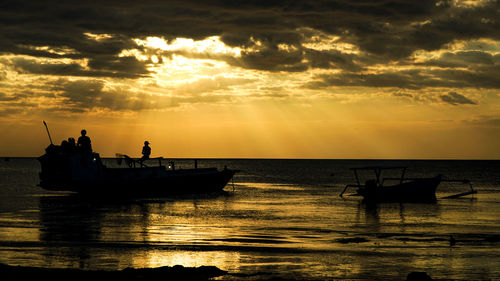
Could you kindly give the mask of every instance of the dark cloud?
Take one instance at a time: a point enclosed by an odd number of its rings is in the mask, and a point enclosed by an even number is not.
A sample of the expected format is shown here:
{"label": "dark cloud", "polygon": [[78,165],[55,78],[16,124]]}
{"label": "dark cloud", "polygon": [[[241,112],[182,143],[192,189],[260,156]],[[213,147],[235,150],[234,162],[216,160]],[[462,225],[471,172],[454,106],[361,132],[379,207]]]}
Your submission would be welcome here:
{"label": "dark cloud", "polygon": [[86,69],[78,63],[42,63],[36,60],[23,58],[20,57],[12,59],[12,68],[19,73],[26,73],[61,76],[77,76],[100,77],[138,78],[145,75],[149,72],[145,69],[145,65],[136,60],[134,57],[125,57],[110,61],[91,62],[91,69]]}
{"label": "dark cloud", "polygon": [[25,93],[17,93],[9,95],[8,95],[4,93],[0,92],[0,102],[16,102],[20,100],[27,98],[31,96]]}
{"label": "dark cloud", "polygon": [[23,108],[21,107],[6,107],[4,108],[0,108],[0,118],[2,117],[6,117],[11,115],[15,115],[19,114],[23,112]]}
{"label": "dark cloud", "polygon": [[393,93],[393,96],[398,97],[412,98],[415,97],[411,94],[398,92]]}
{"label": "dark cloud", "polygon": [[476,105],[477,103],[466,97],[462,95],[455,92],[449,92],[448,94],[442,95],[440,97],[443,102],[453,105],[460,105],[469,104]]}
{"label": "dark cloud", "polygon": [[352,73],[346,72],[328,75],[319,75],[315,77],[315,80],[305,84],[303,87],[313,89],[321,89],[333,86],[360,86],[369,87],[411,89],[415,90],[435,87],[456,88],[477,88],[500,89],[500,81],[498,78],[500,74],[500,63],[493,65],[486,65],[474,67],[467,69],[460,68],[440,69],[415,68],[410,70],[394,71],[389,70],[379,73]]}
{"label": "dark cloud", "polygon": [[29,100],[30,95],[26,93],[20,92],[12,94],[6,94],[0,91],[0,117],[5,117],[11,115],[17,114],[21,114],[30,110],[39,106],[37,103],[31,102]]}
{"label": "dark cloud", "polygon": [[[249,79],[235,79],[221,78],[219,79],[202,79],[183,86],[179,87],[169,95],[155,95],[142,92],[133,91],[125,87],[107,87],[105,80],[95,79],[87,79],[75,80],[59,79],[49,84],[47,90],[57,93],[52,98],[54,102],[53,111],[67,111],[79,113],[91,111],[95,109],[102,109],[114,111],[139,111],[149,109],[161,109],[177,107],[187,104],[208,103],[218,103],[232,100],[234,97],[230,95],[214,92],[227,89],[234,85],[238,85],[253,81]],[[4,95],[0,95],[0,101],[13,99],[14,98]],[[64,107],[58,107],[57,103],[64,103]]]}
{"label": "dark cloud", "polygon": [[[4,63],[11,67],[19,73],[28,73],[48,75],[67,76],[109,77],[132,78],[136,78],[146,76],[149,72],[146,68],[146,64],[137,60],[135,57],[121,57],[105,55],[94,55],[85,67],[75,62],[71,63],[52,61],[54,62],[42,62],[33,58],[19,57],[13,58],[7,63],[4,59]],[[63,55],[59,55],[59,57],[63,57]]]}
{"label": "dark cloud", "polygon": [[337,50],[318,51],[314,50],[307,50],[305,54],[305,58],[307,58],[309,66],[313,68],[332,69],[342,69],[347,71],[354,72],[363,70],[363,66],[355,62],[356,56],[352,54],[343,53]]}
{"label": "dark cloud", "polygon": [[428,76],[420,70],[407,70],[405,71],[388,71],[384,73],[376,74],[352,73],[342,73],[334,75],[319,75],[317,80],[306,84],[304,87],[314,89],[320,89],[332,86],[354,86],[375,87],[379,88],[386,87],[394,87],[404,89],[419,89],[427,87],[441,87],[450,86],[448,82],[440,80],[436,77]]}
{"label": "dark cloud", "polygon": [[253,52],[243,53],[240,61],[239,59],[237,65],[242,67],[263,70],[273,71],[277,71],[298,72],[306,70],[308,68],[307,64],[302,62],[302,53],[299,51],[288,52],[275,49],[268,48],[258,52]]}
{"label": "dark cloud", "polygon": [[425,62],[414,64],[417,65],[436,66],[446,68],[469,67],[476,65],[495,65],[495,56],[494,56],[488,52],[478,51],[459,51],[454,53],[450,52],[446,52],[442,54],[436,59],[431,59]]}
{"label": "dark cloud", "polygon": [[87,108],[95,103],[98,98],[103,95],[103,88],[105,84],[102,80],[87,80],[69,81],[59,80],[57,85],[53,88],[58,88],[62,92],[61,95],[66,98],[72,103],[78,106],[83,108]]}
{"label": "dark cloud", "polygon": [[63,99],[65,106],[61,109],[55,107],[54,110],[61,110],[75,112],[85,112],[97,109],[106,109],[116,111],[137,111],[147,109],[153,109],[162,107],[158,103],[159,97],[140,93],[132,93],[130,90],[122,88],[118,89],[105,89],[106,82],[102,80],[92,79],[79,80],[73,81],[64,79],[60,79],[51,84],[52,91],[56,92],[58,99]]}
{"label": "dark cloud", "polygon": [[10,100],[10,97],[8,96],[4,93],[0,92],[0,101],[3,101]]}
{"label": "dark cloud", "polygon": [[[421,0],[367,1],[335,0],[302,1],[298,0],[244,1],[211,0],[129,1],[53,1],[3,0],[0,5],[0,53],[32,56],[36,58],[80,59],[88,61],[86,66],[76,63],[41,63],[34,59],[17,59],[12,62],[18,72],[64,76],[110,77],[133,78],[148,76],[147,64],[151,61],[140,61],[133,57],[120,57],[121,50],[132,49],[147,51],[132,39],[156,36],[171,39],[182,37],[198,40],[211,36],[220,36],[227,45],[244,48],[241,58],[226,56],[214,57],[235,66],[266,71],[298,72],[313,68],[342,70],[338,76],[322,77],[308,86],[320,87],[327,85],[385,87],[416,89],[428,87],[477,87],[500,88],[498,77],[499,59],[489,53],[475,50],[442,54],[439,58],[420,63],[420,67],[435,66],[451,69],[438,71],[422,70],[397,72],[390,70],[379,73],[365,73],[366,67],[395,62],[412,65],[410,57],[417,50],[437,50],[454,41],[487,38],[500,41],[500,1],[488,1],[481,5],[471,7],[456,5],[454,1]],[[311,49],[303,46],[315,32],[338,37],[338,42],[351,44],[359,49],[359,53],[347,53],[333,48]],[[86,33],[110,35],[99,40],[89,37]],[[286,51],[280,45],[289,46]]]}

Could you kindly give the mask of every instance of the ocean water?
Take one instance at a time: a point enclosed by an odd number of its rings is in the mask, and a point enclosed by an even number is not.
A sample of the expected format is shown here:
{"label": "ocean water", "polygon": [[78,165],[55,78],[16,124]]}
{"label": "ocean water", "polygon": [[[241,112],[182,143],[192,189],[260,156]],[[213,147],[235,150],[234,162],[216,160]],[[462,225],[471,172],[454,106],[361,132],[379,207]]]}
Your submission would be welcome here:
{"label": "ocean water", "polygon": [[[40,168],[36,158],[12,158],[8,161],[0,160],[0,263],[26,266],[114,270],[130,267],[138,268],[180,265],[187,266],[213,265],[230,272],[221,280],[246,280],[267,279],[275,277],[324,280],[330,279],[404,280],[411,271],[425,271],[434,279],[500,279],[500,161],[324,160],[281,160],[207,159],[198,161],[198,167],[226,167],[241,170],[220,194],[117,200],[106,198],[84,198],[67,192],[48,192],[37,187]],[[469,185],[442,183],[437,189],[437,203],[389,203],[367,206],[356,196],[338,196],[346,184],[355,182],[349,168],[369,165],[408,166],[407,177],[433,176],[440,173],[447,178],[471,180],[478,194],[458,199],[440,199],[446,196],[467,191]],[[175,160],[178,168],[192,168],[194,160]],[[108,166],[117,165],[113,159],[104,159]]]}

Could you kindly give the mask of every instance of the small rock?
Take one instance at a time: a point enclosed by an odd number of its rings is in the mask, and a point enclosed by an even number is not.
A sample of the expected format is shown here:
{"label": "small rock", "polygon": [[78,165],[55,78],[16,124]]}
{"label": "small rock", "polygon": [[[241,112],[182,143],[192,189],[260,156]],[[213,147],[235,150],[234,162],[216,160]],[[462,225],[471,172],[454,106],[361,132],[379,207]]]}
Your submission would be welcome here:
{"label": "small rock", "polygon": [[407,276],[406,281],[432,281],[433,279],[425,272],[412,272]]}

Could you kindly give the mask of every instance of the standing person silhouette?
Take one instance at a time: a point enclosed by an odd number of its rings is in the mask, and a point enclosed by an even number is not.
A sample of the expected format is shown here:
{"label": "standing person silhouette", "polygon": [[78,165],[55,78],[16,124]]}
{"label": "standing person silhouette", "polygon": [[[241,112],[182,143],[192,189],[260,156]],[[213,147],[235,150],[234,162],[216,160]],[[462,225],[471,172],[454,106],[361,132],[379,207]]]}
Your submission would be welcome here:
{"label": "standing person silhouette", "polygon": [[151,154],[151,147],[149,147],[149,142],[147,141],[145,141],[142,149],[142,153],[143,155],[140,161],[142,167],[142,165],[143,161],[148,160]]}
{"label": "standing person silhouette", "polygon": [[81,136],[78,138],[77,145],[79,147],[83,150],[85,151],[92,152],[91,142],[90,138],[85,134],[87,133],[85,129],[84,128],[81,132]]}

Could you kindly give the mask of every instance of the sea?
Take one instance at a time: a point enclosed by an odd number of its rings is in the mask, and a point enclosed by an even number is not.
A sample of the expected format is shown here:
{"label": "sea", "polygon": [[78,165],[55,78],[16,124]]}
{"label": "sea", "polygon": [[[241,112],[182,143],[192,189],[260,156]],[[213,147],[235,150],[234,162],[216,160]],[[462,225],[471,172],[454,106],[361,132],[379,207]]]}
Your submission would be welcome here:
{"label": "sea", "polygon": [[[435,280],[500,280],[500,161],[428,160],[308,160],[286,159],[198,159],[198,167],[213,167],[240,170],[222,193],[151,198],[123,199],[116,198],[86,197],[71,193],[47,191],[38,187],[40,166],[36,158],[13,158],[0,158],[0,264],[49,268],[74,268],[88,270],[119,270],[127,268],[148,268],[179,265],[188,267],[215,266],[228,272],[221,280],[268,280],[274,278],[305,280],[405,280],[409,272],[425,272]],[[441,174],[448,179],[469,179],[476,194],[450,200],[443,197],[471,190],[470,186],[461,182],[443,182],[437,189],[436,203],[394,203],[366,204],[349,188],[342,198],[338,196],[346,185],[356,182],[351,168],[366,166],[407,166],[406,177],[428,177]],[[176,168],[193,168],[195,159],[175,159]],[[116,159],[103,159],[108,167],[118,166]],[[398,176],[399,171],[392,171],[386,177]],[[367,172],[359,178],[374,176]]]}

